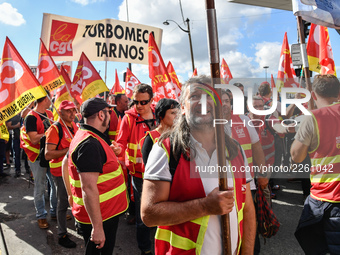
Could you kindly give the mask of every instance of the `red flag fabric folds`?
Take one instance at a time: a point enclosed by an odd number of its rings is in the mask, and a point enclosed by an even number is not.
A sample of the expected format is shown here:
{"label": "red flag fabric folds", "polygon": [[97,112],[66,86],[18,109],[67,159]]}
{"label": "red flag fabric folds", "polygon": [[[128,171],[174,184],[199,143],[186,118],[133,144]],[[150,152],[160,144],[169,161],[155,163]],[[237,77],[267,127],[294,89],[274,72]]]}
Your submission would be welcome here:
{"label": "red flag fabric folds", "polygon": [[46,92],[40,84],[30,69],[7,36],[6,39],[1,60],[0,75],[0,123],[5,121],[17,115],[23,109],[32,102],[42,97],[46,96]]}
{"label": "red flag fabric folds", "polygon": [[125,93],[128,98],[132,99],[133,95],[133,90],[135,86],[141,84],[141,83],[138,79],[131,71],[128,67],[127,69],[125,81]]}

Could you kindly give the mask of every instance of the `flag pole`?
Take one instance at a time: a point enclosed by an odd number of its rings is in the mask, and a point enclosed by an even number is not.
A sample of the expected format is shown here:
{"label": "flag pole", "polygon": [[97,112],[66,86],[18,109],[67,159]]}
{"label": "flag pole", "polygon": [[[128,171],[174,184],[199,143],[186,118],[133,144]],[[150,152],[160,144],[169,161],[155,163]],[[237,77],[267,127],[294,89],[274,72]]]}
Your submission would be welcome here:
{"label": "flag pole", "polygon": [[[105,61],[105,75],[104,80],[106,86],[107,76],[107,61]],[[106,102],[107,95],[107,91],[105,91],[104,94],[104,99]]]}
{"label": "flag pole", "polygon": [[[305,40],[305,36],[303,30],[302,18],[301,16],[297,16],[297,22],[298,32],[300,40],[300,46],[302,58],[304,74],[305,76],[306,89],[308,89],[311,93],[312,89],[310,78],[309,66],[307,53]],[[314,102],[312,96],[311,98],[308,105],[309,110],[315,109],[314,108]]]}
{"label": "flag pole", "polygon": [[[206,0],[207,25],[209,54],[210,58],[210,64],[212,83],[212,85],[215,89],[215,85],[220,78],[219,55],[219,49],[218,38],[217,25],[216,12],[214,0]],[[217,159],[218,165],[222,167],[226,165],[226,160],[225,139],[221,139],[225,137],[224,129],[224,125],[215,125],[215,138],[217,154]],[[221,216],[222,223],[223,249],[223,255],[231,255],[230,223],[229,214]],[[227,179],[227,174],[223,172],[219,171],[219,189],[222,191],[228,190]],[[217,104],[215,108],[215,119],[223,119],[222,109],[222,105]],[[216,90],[221,98],[221,89],[216,89]]]}
{"label": "flag pole", "polygon": [[48,94],[46,95],[50,101],[52,106],[55,110],[58,115],[60,120],[61,120],[63,124],[66,128],[71,138],[72,139],[73,139],[73,135],[71,133],[69,129],[62,118],[61,118],[60,114],[52,101],[49,95]]}

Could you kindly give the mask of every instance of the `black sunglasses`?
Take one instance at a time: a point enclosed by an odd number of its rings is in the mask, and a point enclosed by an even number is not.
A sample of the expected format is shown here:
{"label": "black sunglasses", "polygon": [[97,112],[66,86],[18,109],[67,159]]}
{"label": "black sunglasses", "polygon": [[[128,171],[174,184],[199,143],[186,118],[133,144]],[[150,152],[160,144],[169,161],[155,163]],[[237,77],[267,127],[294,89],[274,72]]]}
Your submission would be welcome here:
{"label": "black sunglasses", "polygon": [[113,110],[109,109],[111,110],[101,110],[106,113],[107,111],[111,116],[111,114]]}
{"label": "black sunglasses", "polygon": [[147,100],[140,100],[142,101],[133,100],[133,104],[136,105],[140,104],[139,103],[143,106],[148,104],[151,100],[151,99]]}

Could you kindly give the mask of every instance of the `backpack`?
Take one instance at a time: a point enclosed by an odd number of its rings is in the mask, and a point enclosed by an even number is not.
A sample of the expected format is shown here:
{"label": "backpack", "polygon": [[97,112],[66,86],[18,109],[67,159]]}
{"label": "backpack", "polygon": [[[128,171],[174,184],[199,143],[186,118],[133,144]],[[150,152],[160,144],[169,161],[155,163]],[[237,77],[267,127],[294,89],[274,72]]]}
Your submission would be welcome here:
{"label": "backpack", "polygon": [[[49,167],[49,162],[47,159],[46,161],[45,154],[46,136],[44,135],[40,140],[40,153],[39,151],[40,163],[39,161],[40,166],[45,168],[48,167]],[[63,136],[63,132],[62,127],[60,123],[61,122],[55,122],[54,125],[56,125],[58,127],[59,141],[56,148],[60,145],[61,140]]]}

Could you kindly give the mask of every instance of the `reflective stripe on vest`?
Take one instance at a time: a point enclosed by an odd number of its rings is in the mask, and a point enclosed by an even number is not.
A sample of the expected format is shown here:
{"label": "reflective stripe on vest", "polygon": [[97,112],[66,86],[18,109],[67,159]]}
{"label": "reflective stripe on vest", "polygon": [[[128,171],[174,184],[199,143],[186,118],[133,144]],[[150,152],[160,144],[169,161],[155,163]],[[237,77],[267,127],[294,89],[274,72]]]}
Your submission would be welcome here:
{"label": "reflective stripe on vest", "polygon": [[252,151],[252,147],[250,135],[248,129],[248,128],[241,124],[239,123],[244,123],[240,116],[238,115],[232,115],[231,122],[232,120],[232,128],[231,126],[232,134],[232,138],[236,139],[240,144],[244,151],[247,158],[247,161],[250,168],[252,167],[253,163]]}
{"label": "reflective stripe on vest", "polygon": [[196,254],[200,254],[203,245],[204,237],[206,231],[208,226],[209,216],[205,216],[191,221],[190,222],[200,225],[200,227],[196,243],[189,239],[188,238],[177,235],[171,231],[166,229],[157,228],[157,233],[156,231],[155,239],[163,241],[164,241],[171,244],[170,245],[179,249],[187,251],[195,248]]}
{"label": "reflective stripe on vest", "polygon": [[330,128],[330,125],[336,127],[340,126],[340,103],[336,103],[331,105],[312,111],[313,120],[314,122],[318,139],[318,145],[314,151],[310,152],[311,161],[312,165],[310,170],[311,188],[311,196],[316,199],[322,201],[327,201],[333,203],[340,203],[340,130],[337,128]]}

